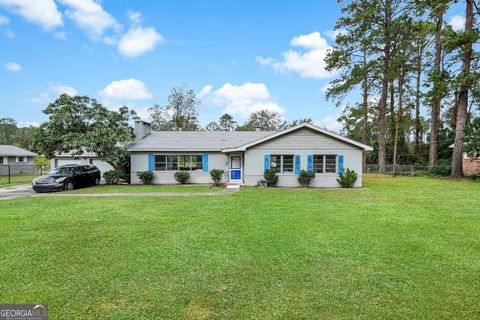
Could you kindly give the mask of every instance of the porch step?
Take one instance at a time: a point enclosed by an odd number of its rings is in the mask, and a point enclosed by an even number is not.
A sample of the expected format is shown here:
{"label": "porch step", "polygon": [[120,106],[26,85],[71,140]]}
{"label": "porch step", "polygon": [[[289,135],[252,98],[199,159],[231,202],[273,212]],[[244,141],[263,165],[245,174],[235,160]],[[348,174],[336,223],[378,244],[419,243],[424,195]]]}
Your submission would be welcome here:
{"label": "porch step", "polygon": [[236,185],[230,184],[226,186],[226,190],[230,192],[234,192],[239,190],[240,189],[240,185]]}

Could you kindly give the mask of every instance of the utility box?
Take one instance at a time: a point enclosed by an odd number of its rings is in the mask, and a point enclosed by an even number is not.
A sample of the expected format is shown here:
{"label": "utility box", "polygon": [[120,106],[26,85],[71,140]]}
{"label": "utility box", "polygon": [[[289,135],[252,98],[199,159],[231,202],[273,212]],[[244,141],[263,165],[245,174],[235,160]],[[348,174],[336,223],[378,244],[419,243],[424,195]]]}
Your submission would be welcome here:
{"label": "utility box", "polygon": [[260,180],[257,182],[257,186],[261,188],[267,188],[267,181],[265,180]]}

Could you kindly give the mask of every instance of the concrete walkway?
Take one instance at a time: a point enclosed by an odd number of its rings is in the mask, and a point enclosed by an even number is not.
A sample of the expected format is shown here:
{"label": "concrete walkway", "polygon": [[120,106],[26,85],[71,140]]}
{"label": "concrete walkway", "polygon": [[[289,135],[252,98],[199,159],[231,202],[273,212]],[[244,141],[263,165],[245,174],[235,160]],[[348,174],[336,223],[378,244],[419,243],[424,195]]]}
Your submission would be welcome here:
{"label": "concrete walkway", "polygon": [[0,200],[5,200],[19,198],[33,195],[35,193],[34,192],[31,185],[29,184],[25,184],[21,185],[17,185],[6,187],[0,188]]}
{"label": "concrete walkway", "polygon": [[32,196],[39,197],[179,197],[202,196],[210,197],[215,196],[222,196],[234,193],[240,191],[240,186],[232,188],[228,186],[224,191],[214,192],[152,192],[130,193],[93,193],[89,194],[79,193],[78,194],[72,193],[53,193],[35,194]]}
{"label": "concrete walkway", "polygon": [[29,196],[40,197],[178,197],[201,196],[211,197],[218,196],[222,196],[234,193],[240,190],[240,186],[228,186],[225,190],[217,192],[153,192],[131,193],[93,193],[89,194],[85,193],[59,193],[55,192],[51,193],[42,193],[38,194],[34,192],[31,185],[28,184],[24,185],[19,185],[2,188],[0,188],[0,200],[4,200],[20,198]]}

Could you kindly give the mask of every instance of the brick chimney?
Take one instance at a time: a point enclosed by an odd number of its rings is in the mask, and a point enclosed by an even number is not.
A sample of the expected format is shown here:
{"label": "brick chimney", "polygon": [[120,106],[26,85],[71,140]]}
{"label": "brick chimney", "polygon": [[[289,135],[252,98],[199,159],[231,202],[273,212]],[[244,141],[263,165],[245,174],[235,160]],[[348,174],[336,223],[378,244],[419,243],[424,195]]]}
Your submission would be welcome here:
{"label": "brick chimney", "polygon": [[136,120],[135,123],[134,132],[136,139],[136,140],[140,140],[147,136],[151,133],[150,123],[145,121],[140,120]]}

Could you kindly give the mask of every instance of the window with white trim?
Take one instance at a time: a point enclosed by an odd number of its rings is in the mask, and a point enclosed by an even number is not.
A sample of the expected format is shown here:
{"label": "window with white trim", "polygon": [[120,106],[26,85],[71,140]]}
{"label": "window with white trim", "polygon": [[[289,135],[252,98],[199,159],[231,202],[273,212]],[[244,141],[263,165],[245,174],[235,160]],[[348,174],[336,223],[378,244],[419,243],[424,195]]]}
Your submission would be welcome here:
{"label": "window with white trim", "polygon": [[337,155],[313,155],[313,169],[315,173],[334,173],[336,172],[337,162]]}
{"label": "window with white trim", "polygon": [[270,169],[277,173],[293,173],[294,171],[294,155],[270,155]]}
{"label": "window with white trim", "polygon": [[26,158],[22,156],[18,156],[17,158],[17,162],[26,162]]}
{"label": "window with white trim", "polygon": [[203,170],[202,155],[154,155],[154,167],[155,171],[194,171]]}

